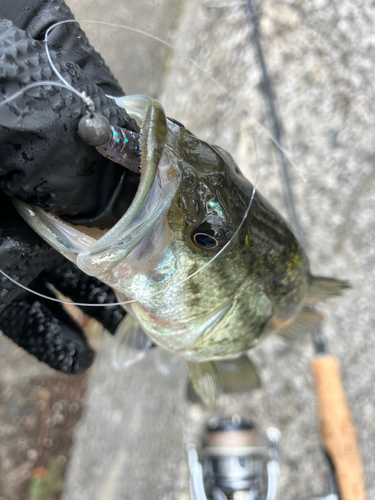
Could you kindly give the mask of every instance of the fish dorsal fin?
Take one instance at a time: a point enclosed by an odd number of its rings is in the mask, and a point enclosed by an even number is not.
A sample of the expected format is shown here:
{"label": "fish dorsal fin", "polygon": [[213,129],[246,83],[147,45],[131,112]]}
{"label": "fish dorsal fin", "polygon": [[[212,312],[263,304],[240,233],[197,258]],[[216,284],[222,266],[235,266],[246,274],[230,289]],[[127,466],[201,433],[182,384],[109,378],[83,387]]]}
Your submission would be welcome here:
{"label": "fish dorsal fin", "polygon": [[344,290],[350,288],[351,286],[349,282],[332,278],[321,277],[317,277],[313,276],[311,282],[307,298],[305,304],[308,306],[314,305],[318,302],[323,301],[330,297],[340,295],[342,294]]}
{"label": "fish dorsal fin", "polygon": [[196,363],[187,361],[187,366],[192,386],[195,392],[210,411],[214,411],[216,404],[218,376],[214,365],[211,361],[200,363]]}

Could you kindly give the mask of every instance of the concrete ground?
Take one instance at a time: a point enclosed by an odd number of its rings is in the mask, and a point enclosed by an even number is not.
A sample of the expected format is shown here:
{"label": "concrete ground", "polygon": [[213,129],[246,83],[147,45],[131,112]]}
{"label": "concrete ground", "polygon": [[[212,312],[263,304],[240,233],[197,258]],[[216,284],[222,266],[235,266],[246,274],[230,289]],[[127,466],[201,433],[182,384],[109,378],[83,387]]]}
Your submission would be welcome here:
{"label": "concrete ground", "polygon": [[[313,274],[349,279],[353,286],[345,295],[319,307],[325,316],[324,332],[329,349],[340,361],[343,382],[356,426],[365,469],[368,500],[375,498],[375,398],[373,387],[375,372],[374,304],[375,252],[375,210],[374,67],[375,39],[374,35],[375,5],[371,2],[311,0],[264,0],[257,6],[263,45],[288,154],[304,179],[291,167],[294,191]],[[228,149],[250,180],[254,181],[257,163],[259,191],[286,216],[283,186],[272,142],[259,124],[270,130],[259,68],[252,41],[244,2],[236,0],[188,0],[180,4],[171,0],[113,3],[69,0],[77,19],[102,20],[133,25],[168,39],[176,45],[176,50],[161,50],[159,44],[146,45],[143,37],[121,42],[123,35],[118,29],[84,28],[94,46],[101,51],[128,93],[149,93],[159,98],[169,115],[184,123],[195,135]],[[114,340],[104,336],[98,361],[91,373],[84,413],[77,429],[62,498],[66,500],[106,499],[111,500],[188,499],[188,475],[185,446],[189,441],[199,444],[204,424],[209,415],[200,406],[187,403],[185,396],[187,376],[183,361],[176,363],[170,375],[161,373],[159,350],[154,350],[132,369],[121,368],[121,350]],[[280,499],[299,500],[328,492],[327,468],[319,443],[315,394],[310,368],[313,352],[310,337],[306,335],[289,344],[275,336],[267,339],[250,353],[260,372],[263,388],[243,396],[222,396],[218,402],[217,415],[226,416],[236,413],[253,420],[262,428],[272,425],[282,430]],[[193,59],[223,86],[215,84],[197,68],[186,62],[186,57]]]}

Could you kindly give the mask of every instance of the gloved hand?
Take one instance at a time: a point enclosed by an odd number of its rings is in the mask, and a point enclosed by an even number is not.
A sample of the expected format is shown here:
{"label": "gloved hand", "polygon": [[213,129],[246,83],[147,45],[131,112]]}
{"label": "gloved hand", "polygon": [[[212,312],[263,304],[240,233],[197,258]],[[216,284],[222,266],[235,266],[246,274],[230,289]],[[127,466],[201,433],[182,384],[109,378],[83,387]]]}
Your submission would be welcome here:
{"label": "gloved hand", "polygon": [[[137,175],[103,157],[93,148],[84,143],[77,134],[78,121],[86,112],[84,102],[69,90],[51,86],[33,88],[11,102],[0,107],[0,268],[17,281],[46,295],[51,294],[45,283],[49,283],[75,301],[91,303],[116,302],[113,291],[94,278],[86,276],[72,264],[61,257],[27,226],[14,209],[8,197],[15,196],[57,214],[68,222],[101,228],[111,227],[124,213],[134,197],[139,180]],[[68,373],[80,373],[90,366],[94,356],[80,329],[59,304],[42,299],[23,291],[0,274],[0,327],[6,335],[30,352],[53,367]],[[46,28],[59,21],[74,18],[62,0],[33,0],[26,3],[22,0],[4,0],[0,5],[0,95],[6,99],[30,83],[44,80],[59,81],[50,67],[42,41]],[[120,96],[123,92],[101,58],[90,46],[84,34],[74,22],[54,28],[49,36],[51,57],[62,76],[77,90],[86,92],[95,102],[96,111],[106,116],[111,124],[138,132],[136,123],[105,94]],[[86,312],[95,317],[108,329],[113,332],[125,313],[119,305],[111,308],[87,308]]]}

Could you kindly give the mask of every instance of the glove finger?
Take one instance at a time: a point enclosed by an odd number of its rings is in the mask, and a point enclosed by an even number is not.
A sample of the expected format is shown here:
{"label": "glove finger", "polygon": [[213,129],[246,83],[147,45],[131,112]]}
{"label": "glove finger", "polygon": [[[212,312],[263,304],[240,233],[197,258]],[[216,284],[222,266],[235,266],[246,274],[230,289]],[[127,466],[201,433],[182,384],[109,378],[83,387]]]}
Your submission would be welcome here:
{"label": "glove finger", "polygon": [[[128,208],[135,194],[134,189],[128,190],[128,173],[123,167],[103,158],[95,149],[82,141],[77,132],[79,119],[86,113],[85,105],[80,97],[69,90],[54,86],[48,87],[44,86],[32,89],[0,108],[0,156],[2,160],[0,167],[0,187],[10,196],[17,196],[25,201],[65,217],[69,222],[102,228],[111,227]],[[0,54],[2,60],[0,90],[5,99],[29,84],[43,80],[59,81],[52,71],[43,44],[27,36],[25,32],[14,27],[11,21],[0,21]],[[92,83],[90,77],[75,64],[67,61],[52,49],[50,55],[60,74],[77,90],[83,91],[93,99],[97,111],[107,118],[111,124],[138,131],[135,121],[97,86]]]}
{"label": "glove finger", "polygon": [[[95,278],[85,274],[75,265],[66,259],[62,257],[60,262],[51,265],[44,270],[41,276],[47,282],[51,284],[64,295],[77,302],[83,302],[97,304],[105,304],[117,302],[117,298],[115,292],[111,288]],[[126,313],[122,306],[117,306],[101,307],[79,306],[84,313],[100,322],[110,333],[114,334]],[[144,350],[143,336],[139,345],[133,344],[132,349]],[[150,349],[157,345],[152,342],[149,346]]]}
{"label": "glove finger", "polygon": [[[0,327],[4,334],[39,360],[44,362],[56,370],[69,374],[80,374],[87,370],[92,364],[95,356],[94,352],[88,345],[82,331],[74,321],[63,309],[61,305],[35,296],[28,292],[22,292],[14,301],[0,313]],[[52,295],[50,291],[37,279],[30,285],[35,290],[46,295]]]}
{"label": "glove finger", "polygon": [[[105,93],[114,96],[120,96],[124,94],[117,81],[105,64],[101,56],[91,47],[85,34],[77,23],[69,23],[58,26],[51,30],[47,42],[67,60],[79,65],[89,76],[93,83],[101,87]],[[73,14],[63,0],[57,0],[47,2],[43,0],[34,0],[26,2],[22,0],[13,0],[9,2],[0,2],[0,18],[11,20],[17,27],[25,31],[28,36],[39,41],[44,41],[46,30],[51,26],[62,21],[74,19]]]}
{"label": "glove finger", "polygon": [[[0,218],[0,268],[11,277],[27,287],[46,267],[42,278],[53,285],[66,296],[77,302],[98,303],[113,303],[117,301],[114,291],[98,280],[83,273],[72,263],[60,255],[35,233],[23,220],[14,208],[9,198],[0,191],[0,203],[1,213],[5,215]],[[111,307],[82,307],[83,312],[98,320],[108,330],[113,334],[126,313],[120,305]],[[21,288],[0,274],[0,312],[6,308],[18,295],[24,293]],[[54,303],[50,301],[45,301],[50,310]],[[38,299],[34,295],[34,301]]]}
{"label": "glove finger", "polygon": [[[45,281],[51,284],[64,295],[70,298],[73,302],[101,304],[115,303],[117,300],[115,293],[112,289],[94,277],[89,276],[84,273],[76,266],[65,258],[61,258],[59,262],[55,263],[44,270],[41,276]],[[121,306],[99,307],[80,306],[81,310],[98,321],[108,330],[112,333],[115,333],[117,327],[126,314],[125,310]]]}

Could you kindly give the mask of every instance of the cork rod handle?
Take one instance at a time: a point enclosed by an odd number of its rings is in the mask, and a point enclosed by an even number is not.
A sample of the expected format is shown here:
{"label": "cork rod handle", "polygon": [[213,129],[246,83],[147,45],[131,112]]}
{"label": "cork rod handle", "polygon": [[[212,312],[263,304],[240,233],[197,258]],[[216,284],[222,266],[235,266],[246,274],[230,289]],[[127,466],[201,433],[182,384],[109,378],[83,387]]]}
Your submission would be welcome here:
{"label": "cork rod handle", "polygon": [[347,401],[342,387],[338,362],[333,356],[325,355],[315,357],[312,362],[312,369],[315,379],[318,402],[321,433],[325,449],[334,466],[341,500],[365,500],[365,487],[361,459],[354,426]]}

